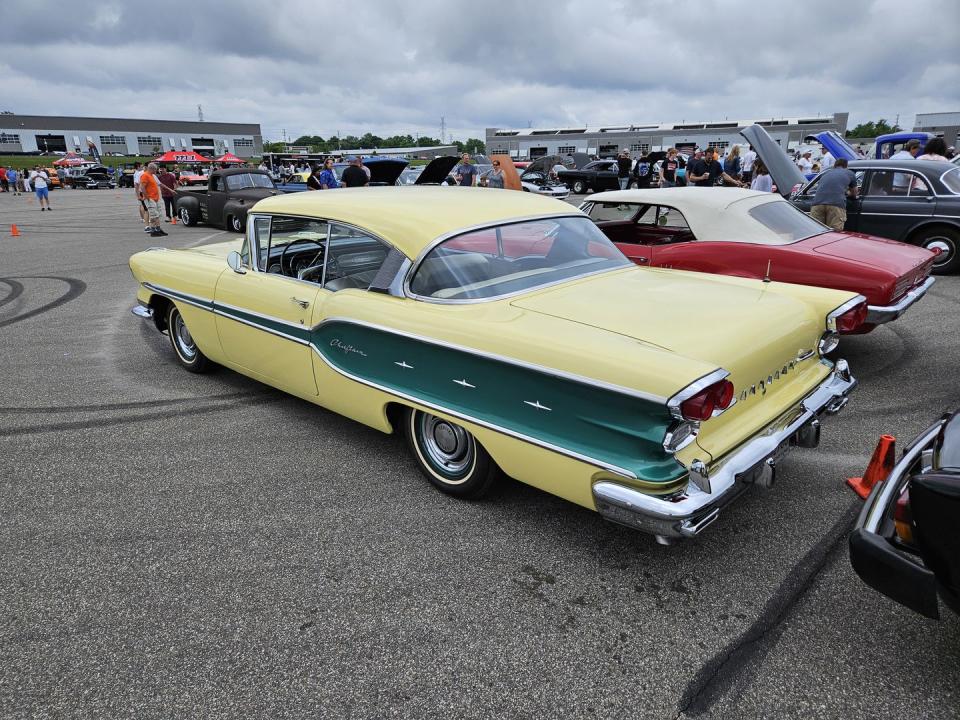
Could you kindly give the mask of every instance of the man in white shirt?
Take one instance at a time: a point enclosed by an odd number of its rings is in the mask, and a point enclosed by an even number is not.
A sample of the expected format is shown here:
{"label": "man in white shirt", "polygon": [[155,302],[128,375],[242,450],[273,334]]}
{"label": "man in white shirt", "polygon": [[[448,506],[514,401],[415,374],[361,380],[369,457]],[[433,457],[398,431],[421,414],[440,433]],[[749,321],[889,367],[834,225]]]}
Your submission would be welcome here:
{"label": "man in white shirt", "polygon": [[[916,139],[911,139],[905,143],[902,149],[889,158],[891,160],[914,160],[920,152],[920,141]],[[907,195],[912,178],[908,173],[895,173],[893,177],[893,193],[900,195]]]}
{"label": "man in white shirt", "polygon": [[811,157],[812,153],[809,151],[805,151],[797,161],[797,165],[803,174],[805,175],[812,172],[812,162]]}
{"label": "man in white shirt", "polygon": [[823,148],[823,154],[820,160],[821,171],[824,171],[834,166],[835,162],[835,159],[829,151],[825,148]]}
{"label": "man in white shirt", "polygon": [[752,179],[753,167],[757,157],[757,155],[751,144],[747,151],[743,153],[742,158],[741,174],[744,183],[750,183]]}
{"label": "man in white shirt", "polygon": [[51,210],[49,200],[49,193],[47,181],[49,180],[48,174],[42,169],[36,169],[29,174],[41,211]]}

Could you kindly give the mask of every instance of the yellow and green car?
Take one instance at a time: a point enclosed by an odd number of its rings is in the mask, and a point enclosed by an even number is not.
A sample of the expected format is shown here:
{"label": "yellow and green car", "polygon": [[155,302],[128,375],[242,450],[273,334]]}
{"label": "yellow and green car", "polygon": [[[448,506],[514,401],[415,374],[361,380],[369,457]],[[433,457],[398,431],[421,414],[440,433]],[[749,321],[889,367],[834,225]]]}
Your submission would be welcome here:
{"label": "yellow and green car", "polygon": [[833,363],[824,356],[836,346],[836,318],[858,309],[865,299],[848,292],[636,266],[626,259],[583,213],[568,204],[533,194],[484,189],[482,188],[363,188],[270,197],[251,208],[245,238],[186,250],[153,249],[135,254],[129,263],[139,285],[137,313],[168,334],[179,363],[195,373],[219,364],[387,433],[403,431],[421,471],[438,489],[462,497],[480,497],[502,473],[601,513],[605,518],[654,534],[662,541],[694,536],[716,519],[720,508],[751,483],[770,484],[776,461],[789,445],[816,446],[820,416],[840,410],[856,383],[843,359]]}

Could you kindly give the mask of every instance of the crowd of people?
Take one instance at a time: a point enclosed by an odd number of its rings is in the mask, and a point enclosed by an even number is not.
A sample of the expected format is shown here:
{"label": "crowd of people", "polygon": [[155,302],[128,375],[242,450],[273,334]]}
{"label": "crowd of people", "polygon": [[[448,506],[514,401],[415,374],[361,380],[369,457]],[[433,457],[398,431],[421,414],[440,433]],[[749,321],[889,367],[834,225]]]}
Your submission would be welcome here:
{"label": "crowd of people", "polygon": [[35,193],[41,211],[47,211],[51,210],[49,199],[49,187],[51,179],[47,170],[40,166],[36,166],[31,169],[19,171],[13,167],[0,167],[0,191],[18,195]]}

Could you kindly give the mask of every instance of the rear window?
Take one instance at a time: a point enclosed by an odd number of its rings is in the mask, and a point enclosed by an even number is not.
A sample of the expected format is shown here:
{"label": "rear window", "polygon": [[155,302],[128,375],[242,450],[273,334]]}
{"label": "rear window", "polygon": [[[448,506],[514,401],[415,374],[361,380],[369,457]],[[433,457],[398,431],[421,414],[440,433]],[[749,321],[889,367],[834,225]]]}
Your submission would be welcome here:
{"label": "rear window", "polygon": [[960,194],[960,168],[956,168],[948,171],[941,177],[943,183],[953,194]]}
{"label": "rear window", "polygon": [[789,244],[826,232],[828,228],[811,218],[788,202],[770,202],[759,205],[749,210],[748,214],[772,233],[770,244]]}

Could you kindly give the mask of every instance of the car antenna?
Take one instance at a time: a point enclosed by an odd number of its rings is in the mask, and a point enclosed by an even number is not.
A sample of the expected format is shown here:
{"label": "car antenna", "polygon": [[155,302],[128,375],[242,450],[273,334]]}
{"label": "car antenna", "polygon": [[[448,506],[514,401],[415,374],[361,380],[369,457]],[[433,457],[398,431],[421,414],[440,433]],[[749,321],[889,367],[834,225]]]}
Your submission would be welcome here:
{"label": "car antenna", "polygon": [[772,260],[768,260],[768,262],[765,275],[762,282],[767,283],[771,282],[770,272]]}

